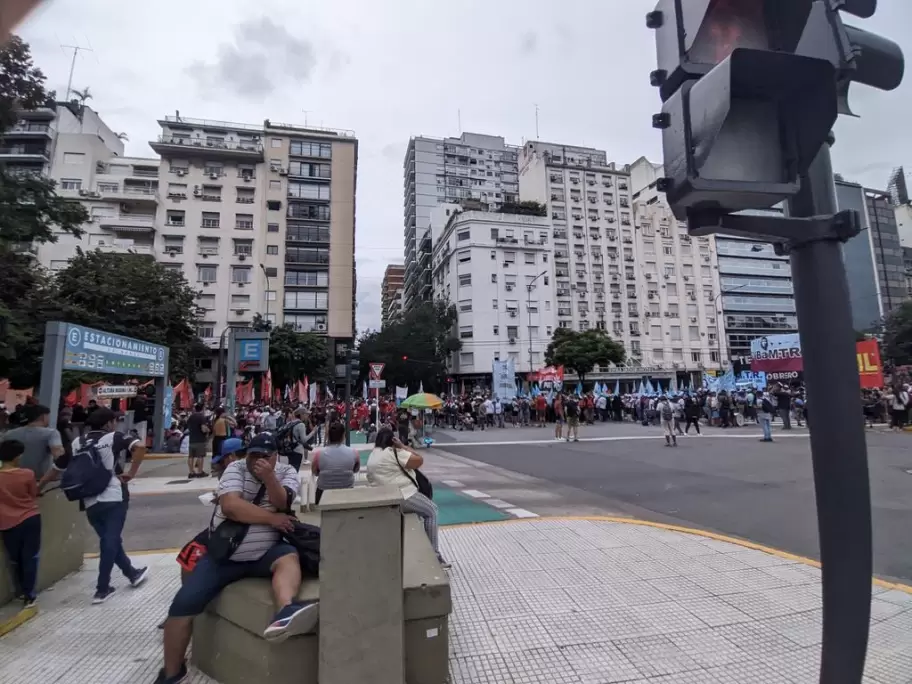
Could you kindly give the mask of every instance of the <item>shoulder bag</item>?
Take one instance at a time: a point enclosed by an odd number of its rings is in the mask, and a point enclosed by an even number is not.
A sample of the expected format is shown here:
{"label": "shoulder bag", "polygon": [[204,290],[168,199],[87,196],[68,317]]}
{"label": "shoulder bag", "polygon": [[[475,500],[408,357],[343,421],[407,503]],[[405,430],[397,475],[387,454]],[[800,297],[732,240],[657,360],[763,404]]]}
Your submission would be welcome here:
{"label": "shoulder bag", "polygon": [[[212,523],[219,508],[217,505],[211,517],[209,529],[211,530],[207,544],[207,553],[214,561],[221,562],[228,561],[241,545],[244,540],[251,524],[226,519],[213,530]],[[254,506],[259,506],[266,493],[266,487],[263,483],[252,502]]]}
{"label": "shoulder bag", "polygon": [[410,474],[409,470],[404,467],[398,459],[398,455],[395,448],[393,448],[394,456],[397,465],[402,472],[416,487],[420,493],[429,499],[433,499],[433,488],[428,478],[418,468],[414,469],[414,477]]}

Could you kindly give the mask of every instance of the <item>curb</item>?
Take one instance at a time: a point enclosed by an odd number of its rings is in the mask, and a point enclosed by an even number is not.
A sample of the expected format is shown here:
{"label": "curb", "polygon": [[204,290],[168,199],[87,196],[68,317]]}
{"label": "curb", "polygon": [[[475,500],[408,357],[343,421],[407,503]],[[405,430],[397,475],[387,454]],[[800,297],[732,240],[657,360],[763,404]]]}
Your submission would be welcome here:
{"label": "curb", "polygon": [[36,606],[31,608],[24,608],[14,615],[0,623],[0,637],[5,636],[30,620],[36,616],[39,611]]}
{"label": "curb", "polygon": [[[536,519],[511,519],[478,523],[455,524],[446,527],[452,528],[467,527],[475,525],[499,525],[521,523],[532,523],[551,520],[564,521],[589,521],[619,523],[646,526],[676,532],[706,537],[714,540],[726,542],[746,548],[759,551],[785,559],[820,568],[822,564],[816,560],[739,538],[700,529],[636,519],[610,516],[543,516]],[[912,585],[880,579],[872,576],[872,583],[883,588],[897,590],[912,595]]]}

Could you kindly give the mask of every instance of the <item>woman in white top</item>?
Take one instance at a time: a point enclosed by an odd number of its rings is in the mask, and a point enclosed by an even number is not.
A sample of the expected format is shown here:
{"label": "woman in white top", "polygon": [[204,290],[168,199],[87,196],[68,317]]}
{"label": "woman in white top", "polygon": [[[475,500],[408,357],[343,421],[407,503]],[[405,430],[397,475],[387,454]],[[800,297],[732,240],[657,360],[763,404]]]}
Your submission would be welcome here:
{"label": "woman in white top", "polygon": [[403,497],[401,508],[403,514],[414,513],[422,519],[428,537],[440,563],[445,567],[449,567],[438,550],[438,509],[435,503],[418,491],[414,470],[423,466],[423,457],[410,448],[403,445],[389,427],[382,427],[377,435],[374,448],[370,455],[366,466],[368,482],[373,486],[391,486],[398,487]]}

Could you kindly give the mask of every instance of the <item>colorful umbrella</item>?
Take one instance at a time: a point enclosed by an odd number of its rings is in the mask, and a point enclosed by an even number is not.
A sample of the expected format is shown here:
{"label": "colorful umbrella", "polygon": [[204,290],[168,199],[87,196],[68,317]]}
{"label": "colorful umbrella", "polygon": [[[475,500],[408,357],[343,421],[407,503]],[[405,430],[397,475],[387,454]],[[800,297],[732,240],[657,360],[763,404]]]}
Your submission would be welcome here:
{"label": "colorful umbrella", "polygon": [[399,406],[410,409],[438,409],[442,407],[443,403],[441,399],[435,395],[427,393],[420,393],[407,397]]}

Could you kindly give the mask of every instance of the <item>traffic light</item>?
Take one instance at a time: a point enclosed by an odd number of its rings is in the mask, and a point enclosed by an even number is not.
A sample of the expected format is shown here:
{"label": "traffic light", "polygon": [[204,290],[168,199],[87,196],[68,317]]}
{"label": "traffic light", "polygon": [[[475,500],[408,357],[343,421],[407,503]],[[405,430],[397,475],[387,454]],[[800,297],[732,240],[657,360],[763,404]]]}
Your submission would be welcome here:
{"label": "traffic light", "polygon": [[408,357],[407,355],[403,355],[401,360],[405,362],[408,361]]}
{"label": "traffic light", "polygon": [[360,354],[359,350],[355,349],[350,349],[348,353],[349,359],[349,364],[351,369],[351,373],[354,378],[358,377],[360,373]]}
{"label": "traffic light", "polygon": [[851,81],[890,91],[901,83],[905,63],[900,48],[889,40],[843,24],[839,10],[863,17],[872,16],[877,0],[660,0],[655,10],[647,15],[647,26],[656,32],[658,67],[649,77],[664,102],[662,112],[653,117],[653,126],[662,130],[665,176],[659,183],[678,219],[685,219],[691,211],[729,213],[745,209],[766,209],[798,193],[800,175],[805,172],[824,143],[839,113],[850,113],[847,96]]}

